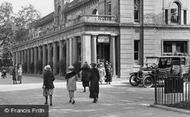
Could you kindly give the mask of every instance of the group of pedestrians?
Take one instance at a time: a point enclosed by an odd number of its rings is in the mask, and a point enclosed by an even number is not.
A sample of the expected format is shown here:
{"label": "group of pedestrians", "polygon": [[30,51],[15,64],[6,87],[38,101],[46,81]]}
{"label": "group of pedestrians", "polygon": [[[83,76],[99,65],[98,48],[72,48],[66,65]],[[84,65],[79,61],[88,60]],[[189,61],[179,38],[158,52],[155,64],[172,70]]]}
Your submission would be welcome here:
{"label": "group of pedestrians", "polygon": [[103,84],[103,82],[106,82],[106,84],[111,84],[112,80],[112,71],[111,62],[110,64],[107,60],[106,62],[101,61],[98,65],[98,68],[100,76],[100,84]]}
{"label": "group of pedestrians", "polygon": [[[86,62],[82,65],[81,70],[81,76],[82,84],[84,88],[84,92],[86,92],[86,87],[89,87],[90,94],[89,97],[93,99],[93,103],[95,103],[98,101],[99,91],[99,86],[100,76],[98,68],[96,63],[90,63],[91,67],[89,66],[87,62]],[[51,68],[50,65],[46,65],[44,68],[43,81],[43,87],[42,85],[43,90],[43,94],[45,98],[45,104],[48,104],[48,95],[50,98],[50,106],[52,106],[52,99],[54,86],[53,82],[55,79]],[[69,97],[69,103],[75,104],[74,95],[75,90],[76,92],[77,87],[76,83],[78,79],[78,74],[74,67],[72,65],[68,67],[68,71],[65,76],[66,82],[66,86],[68,91]]]}
{"label": "group of pedestrians", "polygon": [[22,64],[18,64],[18,65],[13,66],[12,71],[11,75],[12,74],[13,85],[14,84],[19,84],[17,83],[22,84]]}

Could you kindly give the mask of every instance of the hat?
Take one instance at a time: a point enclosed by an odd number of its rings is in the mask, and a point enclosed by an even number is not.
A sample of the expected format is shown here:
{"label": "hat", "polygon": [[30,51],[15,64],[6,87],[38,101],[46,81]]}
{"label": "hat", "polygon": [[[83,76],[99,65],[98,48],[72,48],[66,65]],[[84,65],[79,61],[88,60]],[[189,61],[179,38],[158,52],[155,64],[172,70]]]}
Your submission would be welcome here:
{"label": "hat", "polygon": [[68,68],[69,70],[73,70],[74,68],[71,64]]}
{"label": "hat", "polygon": [[49,65],[47,65],[43,68],[46,70],[51,69],[51,66]]}
{"label": "hat", "polygon": [[93,67],[96,67],[96,63],[91,63],[92,68]]}

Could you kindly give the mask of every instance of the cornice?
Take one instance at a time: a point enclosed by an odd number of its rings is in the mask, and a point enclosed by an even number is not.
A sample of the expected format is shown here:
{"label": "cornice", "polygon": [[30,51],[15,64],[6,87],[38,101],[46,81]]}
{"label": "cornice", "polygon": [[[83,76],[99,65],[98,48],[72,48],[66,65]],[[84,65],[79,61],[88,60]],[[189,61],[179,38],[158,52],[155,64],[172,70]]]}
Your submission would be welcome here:
{"label": "cornice", "polygon": [[[166,29],[190,29],[190,25],[160,25],[148,24],[144,24],[143,27],[146,28],[151,28]],[[128,28],[126,27],[131,28],[140,28],[141,27],[140,24],[126,23],[121,23],[120,22],[119,27],[125,27]]]}

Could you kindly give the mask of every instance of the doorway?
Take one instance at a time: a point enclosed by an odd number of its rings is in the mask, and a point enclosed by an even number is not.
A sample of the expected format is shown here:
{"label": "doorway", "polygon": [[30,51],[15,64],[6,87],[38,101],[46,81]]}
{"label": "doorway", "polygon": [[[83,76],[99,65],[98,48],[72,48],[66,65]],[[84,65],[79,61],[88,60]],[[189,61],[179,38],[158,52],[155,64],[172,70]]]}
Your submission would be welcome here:
{"label": "doorway", "polygon": [[97,57],[98,61],[102,60],[105,61],[109,61],[110,63],[110,44],[108,43],[98,43],[97,46]]}

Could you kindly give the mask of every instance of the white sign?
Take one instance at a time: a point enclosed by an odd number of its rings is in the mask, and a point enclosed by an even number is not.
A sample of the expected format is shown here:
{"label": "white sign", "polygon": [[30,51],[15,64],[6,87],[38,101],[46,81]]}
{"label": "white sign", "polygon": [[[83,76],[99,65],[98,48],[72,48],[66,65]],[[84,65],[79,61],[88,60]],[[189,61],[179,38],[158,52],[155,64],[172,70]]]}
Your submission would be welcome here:
{"label": "white sign", "polygon": [[98,43],[109,43],[110,41],[109,40],[109,36],[98,36]]}

